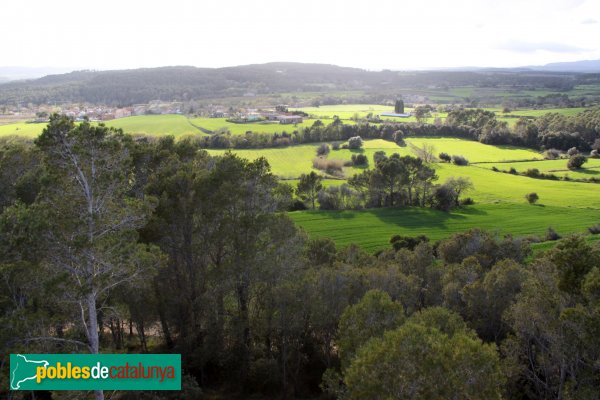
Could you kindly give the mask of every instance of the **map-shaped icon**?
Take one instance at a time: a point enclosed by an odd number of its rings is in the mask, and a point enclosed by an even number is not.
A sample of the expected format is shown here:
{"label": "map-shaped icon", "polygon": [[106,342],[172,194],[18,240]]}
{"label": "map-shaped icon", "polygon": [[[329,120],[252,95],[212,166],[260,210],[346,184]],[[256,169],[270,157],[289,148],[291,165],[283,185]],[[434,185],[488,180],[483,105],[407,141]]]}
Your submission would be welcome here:
{"label": "map-shaped icon", "polygon": [[27,381],[37,379],[37,368],[41,366],[46,367],[50,364],[45,360],[31,360],[20,354],[17,354],[15,358],[14,357],[15,363],[14,367],[11,359],[11,371],[12,369],[10,384],[12,390],[19,390],[22,383]]}

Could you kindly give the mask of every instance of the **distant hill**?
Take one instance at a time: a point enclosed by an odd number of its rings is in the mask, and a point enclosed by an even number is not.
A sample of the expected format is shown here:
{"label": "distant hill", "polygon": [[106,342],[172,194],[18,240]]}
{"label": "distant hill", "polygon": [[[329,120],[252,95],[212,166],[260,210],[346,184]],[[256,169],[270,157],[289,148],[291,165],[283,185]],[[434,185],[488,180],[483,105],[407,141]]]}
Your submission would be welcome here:
{"label": "distant hill", "polygon": [[555,90],[567,90],[573,87],[576,77],[550,71],[545,73],[522,71],[494,70],[470,71],[421,71],[403,72],[386,70],[382,71],[373,71],[322,64],[284,63],[268,63],[222,68],[201,68],[182,66],[106,71],[77,71],[64,74],[49,75],[38,79],[0,84],[0,104],[71,102],[85,102],[114,105],[129,105],[157,100],[170,101],[298,92],[333,92],[354,90],[375,93],[396,93],[406,88],[422,89],[461,86],[493,87],[500,86],[545,88]]}
{"label": "distant hill", "polygon": [[528,68],[540,71],[567,72],[594,73],[600,73],[600,60],[585,60],[583,61],[550,63],[542,66],[532,66]]}

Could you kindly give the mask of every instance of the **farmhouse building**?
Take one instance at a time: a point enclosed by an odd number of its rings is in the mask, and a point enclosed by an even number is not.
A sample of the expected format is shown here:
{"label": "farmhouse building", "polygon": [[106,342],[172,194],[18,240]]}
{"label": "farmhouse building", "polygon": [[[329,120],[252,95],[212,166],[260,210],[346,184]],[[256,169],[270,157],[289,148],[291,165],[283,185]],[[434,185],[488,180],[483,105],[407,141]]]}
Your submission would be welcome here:
{"label": "farmhouse building", "polygon": [[380,114],[380,117],[389,117],[406,118],[411,116],[411,114],[409,113],[400,113],[386,112]]}
{"label": "farmhouse building", "polygon": [[304,122],[302,116],[292,115],[283,115],[279,117],[280,124],[296,124]]}

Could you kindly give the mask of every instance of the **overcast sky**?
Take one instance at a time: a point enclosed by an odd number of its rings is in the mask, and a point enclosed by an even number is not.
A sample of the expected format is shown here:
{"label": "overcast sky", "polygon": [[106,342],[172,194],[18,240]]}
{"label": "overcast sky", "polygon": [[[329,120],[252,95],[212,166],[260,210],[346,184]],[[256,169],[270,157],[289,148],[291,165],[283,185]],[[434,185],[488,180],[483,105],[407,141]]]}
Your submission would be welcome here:
{"label": "overcast sky", "polygon": [[186,65],[216,67],[280,61],[316,62],[372,69],[405,69],[466,66],[494,66],[501,67],[545,64],[549,62],[600,59],[600,0],[485,0],[477,1],[455,0],[369,0],[365,1],[311,0],[200,0],[138,1],[128,0],[76,1],[54,0],[3,0],[0,8],[1,66],[58,67],[106,69]]}

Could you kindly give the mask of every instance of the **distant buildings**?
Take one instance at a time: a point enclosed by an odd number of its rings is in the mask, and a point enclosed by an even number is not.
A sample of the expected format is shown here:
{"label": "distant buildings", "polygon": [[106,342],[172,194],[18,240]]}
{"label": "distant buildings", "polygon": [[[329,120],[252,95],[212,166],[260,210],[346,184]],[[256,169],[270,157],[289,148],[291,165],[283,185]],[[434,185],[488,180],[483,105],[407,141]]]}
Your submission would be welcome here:
{"label": "distant buildings", "polygon": [[303,122],[303,118],[302,116],[292,115],[282,115],[278,117],[280,124],[296,124],[301,123]]}
{"label": "distant buildings", "polygon": [[388,117],[407,118],[411,116],[411,114],[409,113],[398,113],[390,112],[380,113],[380,117]]}

